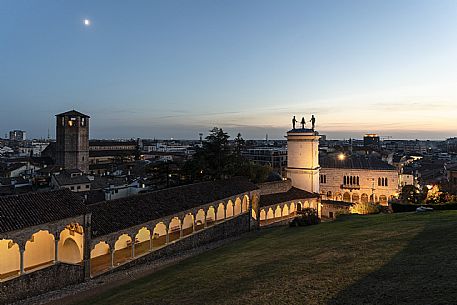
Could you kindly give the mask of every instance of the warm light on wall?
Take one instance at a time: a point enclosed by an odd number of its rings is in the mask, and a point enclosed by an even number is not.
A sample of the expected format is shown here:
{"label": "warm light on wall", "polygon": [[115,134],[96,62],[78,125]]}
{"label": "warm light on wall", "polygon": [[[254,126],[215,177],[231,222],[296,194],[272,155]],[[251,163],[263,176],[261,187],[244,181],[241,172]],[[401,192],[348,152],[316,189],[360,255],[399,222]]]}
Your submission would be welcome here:
{"label": "warm light on wall", "polygon": [[338,156],[338,160],[342,161],[345,160],[346,157],[344,153],[340,153]]}

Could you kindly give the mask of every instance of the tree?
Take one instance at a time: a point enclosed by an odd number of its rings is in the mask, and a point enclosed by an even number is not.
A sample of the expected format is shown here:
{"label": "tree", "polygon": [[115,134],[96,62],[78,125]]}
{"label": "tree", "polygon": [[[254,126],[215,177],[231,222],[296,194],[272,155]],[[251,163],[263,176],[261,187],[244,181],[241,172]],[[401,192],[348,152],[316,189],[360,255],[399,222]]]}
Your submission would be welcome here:
{"label": "tree", "polygon": [[265,182],[272,169],[268,167],[254,164],[242,156],[242,152],[245,146],[245,141],[239,132],[234,141],[233,150],[229,144],[229,135],[219,128],[214,127],[203,143],[202,148],[197,149],[192,160],[186,162],[184,169],[191,181],[198,180],[209,180],[229,178],[235,176],[244,176],[255,182]]}
{"label": "tree", "polygon": [[420,190],[420,189],[412,185],[404,185],[402,189],[400,196],[401,201],[403,202],[415,204],[419,204],[421,203],[423,199],[423,195]]}

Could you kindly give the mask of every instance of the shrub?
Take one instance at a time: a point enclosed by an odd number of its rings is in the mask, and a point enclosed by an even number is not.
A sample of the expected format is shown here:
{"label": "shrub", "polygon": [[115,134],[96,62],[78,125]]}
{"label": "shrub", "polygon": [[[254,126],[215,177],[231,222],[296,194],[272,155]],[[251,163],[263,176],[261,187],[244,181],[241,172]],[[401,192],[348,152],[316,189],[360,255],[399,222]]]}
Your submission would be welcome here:
{"label": "shrub", "polygon": [[317,211],[314,209],[309,208],[305,208],[300,211],[297,211],[297,216],[290,222],[290,226],[292,227],[301,226],[305,226],[317,224],[320,222]]}
{"label": "shrub", "polygon": [[351,213],[364,215],[369,214],[374,214],[379,213],[380,210],[378,205],[375,204],[370,202],[364,203],[365,202],[361,202],[355,204],[350,207],[350,211]]}

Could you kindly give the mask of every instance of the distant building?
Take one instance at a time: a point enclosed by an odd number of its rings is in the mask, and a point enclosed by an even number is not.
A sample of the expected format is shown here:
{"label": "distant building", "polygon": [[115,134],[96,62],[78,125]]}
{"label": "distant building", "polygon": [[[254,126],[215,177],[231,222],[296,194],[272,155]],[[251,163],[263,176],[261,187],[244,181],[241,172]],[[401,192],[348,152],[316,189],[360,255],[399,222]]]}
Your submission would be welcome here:
{"label": "distant building", "polygon": [[364,146],[365,148],[378,149],[380,148],[380,137],[376,134],[366,134],[364,137],[363,142],[364,140]]}
{"label": "distant building", "polygon": [[260,147],[258,148],[251,148],[247,149],[243,152],[243,156],[257,164],[270,166],[276,171],[282,175],[283,171],[287,165],[287,148],[271,147]]}
{"label": "distant building", "polygon": [[78,169],[84,172],[89,172],[89,116],[73,110],[56,115],[56,143],[55,152],[56,164],[63,167],[68,170],[73,169]]}
{"label": "distant building", "polygon": [[91,182],[88,177],[84,175],[80,170],[75,169],[71,170],[64,171],[60,173],[52,175],[51,182],[51,188],[56,189],[66,188],[74,192],[85,192],[90,191],[91,187],[90,188]]}
{"label": "distant building", "polygon": [[9,140],[14,141],[22,141],[26,140],[26,131],[20,130],[13,130],[9,132]]}
{"label": "distant building", "polygon": [[387,205],[388,200],[398,195],[399,183],[399,176],[396,168],[377,158],[364,156],[353,155],[351,156],[322,156],[319,161],[321,166],[320,173],[320,192],[323,199],[350,202],[372,202]]}

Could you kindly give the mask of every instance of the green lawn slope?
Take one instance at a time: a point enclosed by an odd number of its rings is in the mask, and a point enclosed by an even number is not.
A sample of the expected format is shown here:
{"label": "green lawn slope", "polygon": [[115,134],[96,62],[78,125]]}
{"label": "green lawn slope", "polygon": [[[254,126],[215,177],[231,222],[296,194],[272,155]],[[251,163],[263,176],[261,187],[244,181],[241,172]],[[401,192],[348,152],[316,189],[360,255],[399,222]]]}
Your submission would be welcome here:
{"label": "green lawn slope", "polygon": [[352,216],[342,220],[310,227],[291,228],[287,227],[272,228],[249,234],[237,241],[185,261],[123,286],[107,291],[79,304],[282,304],[457,304],[457,211],[443,211],[420,214],[409,213],[367,216]]}

